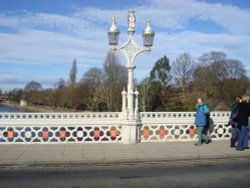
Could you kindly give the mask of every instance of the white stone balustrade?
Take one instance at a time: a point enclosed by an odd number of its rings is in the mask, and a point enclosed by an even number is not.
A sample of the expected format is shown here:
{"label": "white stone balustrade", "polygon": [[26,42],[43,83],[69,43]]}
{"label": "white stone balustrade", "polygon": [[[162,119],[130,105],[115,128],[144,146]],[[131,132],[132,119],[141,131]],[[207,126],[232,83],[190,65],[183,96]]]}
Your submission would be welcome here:
{"label": "white stone balustrade", "polygon": [[112,119],[119,118],[120,113],[118,112],[106,112],[104,113],[98,112],[96,113],[0,113],[0,120],[7,120],[5,119],[12,120],[20,119],[23,120],[32,120],[37,119],[41,120],[42,119],[49,120],[53,119],[57,120],[64,119],[71,119],[75,120],[92,119],[98,120],[99,119]]}
{"label": "white stone balustrade", "polygon": [[[17,144],[46,143],[112,143],[116,142],[125,143],[152,142],[185,141],[192,141],[197,139],[195,133],[195,126],[193,125],[195,113],[193,112],[142,112],[138,113],[139,119],[135,124],[128,121],[130,120],[124,120],[124,115],[120,112],[98,112],[96,113],[0,113],[0,144],[19,143]],[[212,112],[211,117],[214,123],[212,137],[214,140],[229,139],[231,128],[228,126],[229,112]]]}
{"label": "white stone balustrade", "polygon": [[[194,124],[195,112],[141,112],[140,115],[141,121],[142,123],[140,135],[140,142],[156,142],[177,141],[192,141],[197,140],[195,133],[195,128]],[[229,139],[230,137],[231,128],[228,123],[230,112],[211,112],[210,116],[212,120],[213,124],[213,130],[211,135],[213,140],[220,140]]]}

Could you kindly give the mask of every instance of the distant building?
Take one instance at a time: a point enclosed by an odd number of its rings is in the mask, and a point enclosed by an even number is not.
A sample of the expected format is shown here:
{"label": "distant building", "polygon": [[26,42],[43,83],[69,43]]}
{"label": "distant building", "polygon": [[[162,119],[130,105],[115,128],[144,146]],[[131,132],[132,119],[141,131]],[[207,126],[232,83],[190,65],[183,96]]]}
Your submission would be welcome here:
{"label": "distant building", "polygon": [[8,101],[8,97],[3,95],[4,96],[0,96],[0,103],[2,103]]}
{"label": "distant building", "polygon": [[26,106],[27,105],[27,101],[23,100],[20,100],[20,106]]}

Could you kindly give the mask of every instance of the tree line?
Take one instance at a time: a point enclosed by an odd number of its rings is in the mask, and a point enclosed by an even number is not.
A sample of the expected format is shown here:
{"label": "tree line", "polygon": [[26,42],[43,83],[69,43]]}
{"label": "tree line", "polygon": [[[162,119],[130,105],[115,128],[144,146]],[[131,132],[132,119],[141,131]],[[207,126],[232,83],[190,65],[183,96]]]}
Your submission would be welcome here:
{"label": "tree line", "polygon": [[150,76],[143,81],[139,86],[141,95],[141,103],[144,111],[193,111],[195,102],[198,97],[202,97],[210,106],[213,110],[229,110],[236,97],[245,94],[250,94],[250,84],[246,69],[240,61],[227,58],[225,52],[219,52],[213,51],[204,54],[197,59],[194,59],[190,54],[186,53],[180,54],[170,65],[169,60],[166,56],[158,60],[150,73]]}
{"label": "tree line", "polygon": [[[139,82],[135,80],[136,86],[139,92],[139,103],[140,111],[193,111],[196,98],[201,97],[215,110],[228,110],[235,97],[250,93],[250,84],[246,69],[240,61],[228,58],[224,52],[211,51],[202,55],[198,59],[193,57],[187,53],[180,54],[171,64],[167,56],[165,56],[156,61],[148,77]],[[7,93],[10,100],[18,102],[22,99],[26,100],[28,104],[35,105],[49,106],[55,108],[60,108],[84,111],[120,111],[122,101],[121,93],[123,89],[127,84],[127,68],[120,63],[116,55],[112,52],[108,52],[104,64],[103,68],[92,67],[77,81],[77,63],[76,59],[73,61],[68,80],[60,79],[54,84],[54,88],[48,89],[42,89],[42,85],[35,81],[31,81],[26,85],[24,89],[15,89]]]}

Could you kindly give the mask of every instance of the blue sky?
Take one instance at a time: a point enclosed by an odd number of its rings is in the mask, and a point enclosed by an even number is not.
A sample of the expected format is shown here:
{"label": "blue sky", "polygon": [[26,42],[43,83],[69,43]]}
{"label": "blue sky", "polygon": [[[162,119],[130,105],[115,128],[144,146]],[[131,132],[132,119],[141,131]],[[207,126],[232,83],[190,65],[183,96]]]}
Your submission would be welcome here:
{"label": "blue sky", "polygon": [[[156,60],[167,54],[171,62],[181,53],[188,52],[195,58],[212,50],[224,51],[228,58],[240,60],[246,67],[250,76],[250,1],[245,0],[151,0],[43,0],[0,0],[0,90],[10,90],[16,88],[23,88],[31,79],[40,82],[44,88],[50,87],[61,78],[67,80],[72,63],[76,57],[78,65],[78,80],[91,67],[102,67],[106,55],[109,49],[106,32],[112,16],[117,16],[117,24],[121,31],[119,44],[125,42],[127,38],[126,27],[126,14],[129,9],[135,9],[137,18],[135,39],[138,43],[142,45],[141,33],[145,27],[145,18],[150,17],[152,21],[152,28],[156,33],[154,46],[151,53],[139,57],[136,62],[135,76],[139,80],[147,77]],[[122,63],[125,64],[123,57],[119,56]]]}

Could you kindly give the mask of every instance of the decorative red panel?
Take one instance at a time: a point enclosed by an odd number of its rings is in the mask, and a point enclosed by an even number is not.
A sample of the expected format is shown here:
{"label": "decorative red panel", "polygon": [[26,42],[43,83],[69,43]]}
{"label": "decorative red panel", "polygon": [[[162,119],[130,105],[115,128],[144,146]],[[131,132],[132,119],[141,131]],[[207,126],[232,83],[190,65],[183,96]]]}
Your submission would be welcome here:
{"label": "decorative red panel", "polygon": [[94,136],[95,138],[99,138],[100,136],[100,130],[94,130]]}
{"label": "decorative red panel", "polygon": [[165,134],[165,129],[160,129],[159,132],[160,137],[164,137],[166,133]]}
{"label": "decorative red panel", "polygon": [[49,132],[46,130],[45,129],[42,133],[42,136],[44,139],[48,139],[49,135]]}
{"label": "decorative red panel", "polygon": [[144,129],[143,131],[143,135],[146,137],[148,137],[150,134],[150,130],[148,129]]}
{"label": "decorative red panel", "polygon": [[14,131],[12,130],[8,130],[8,137],[9,139],[13,139],[14,137]]}
{"label": "decorative red panel", "polygon": [[195,129],[194,128],[190,128],[189,130],[189,134],[191,137],[195,136]]}
{"label": "decorative red panel", "polygon": [[110,136],[113,138],[117,136],[117,131],[115,129],[111,129],[113,130],[110,130]]}

